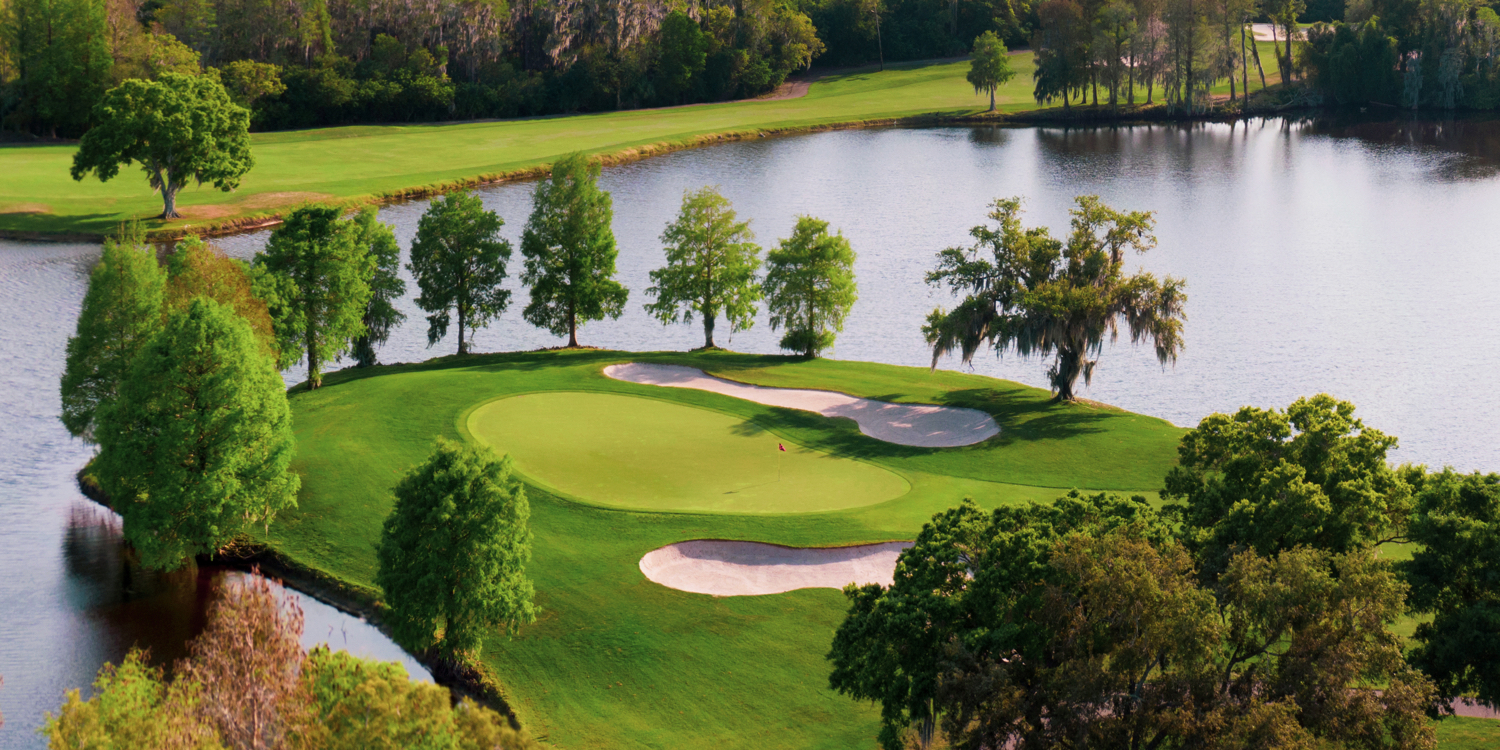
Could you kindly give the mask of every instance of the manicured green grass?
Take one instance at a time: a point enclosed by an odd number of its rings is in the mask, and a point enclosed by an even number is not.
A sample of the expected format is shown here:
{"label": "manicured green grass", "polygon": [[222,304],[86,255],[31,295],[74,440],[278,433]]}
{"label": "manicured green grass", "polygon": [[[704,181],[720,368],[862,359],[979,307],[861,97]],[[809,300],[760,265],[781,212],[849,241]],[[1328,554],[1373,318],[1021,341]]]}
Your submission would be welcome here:
{"label": "manicured green grass", "polygon": [[[772,596],[723,599],[677,591],[648,582],[637,568],[642,555],[665,544],[697,538],[744,539],[802,546],[911,539],[932,514],[971,496],[985,506],[1055,498],[1072,487],[1147,492],[1170,465],[1180,430],[1163,421],[1111,410],[1050,403],[1045,391],[972,375],[868,364],[746,355],[569,351],[448,358],[421,365],[333,373],[320,390],[296,392],[292,398],[303,482],[299,508],[278,518],[268,540],[286,554],[356,584],[372,587],[379,528],[391,505],[390,489],[403,471],[426,456],[436,435],[462,439],[476,406],[525,399],[521,394],[557,394],[570,401],[577,392],[646,396],[615,401],[665,404],[685,422],[725,420],[764,431],[767,439],[877,466],[911,486],[897,499],[834,512],[721,515],[613,510],[529,485],[535,548],[531,567],[543,615],[512,638],[498,634],[487,641],[483,658],[500,678],[524,724],[560,748],[873,748],[877,711],[828,691],[825,652],[845,609],[841,592],[809,589]],[[832,387],[866,397],[963,405],[988,410],[1002,427],[1002,437],[964,449],[921,449],[887,445],[861,434],[852,423],[699,391],[638,385],[604,378],[602,367],[627,360],[693,365],[725,377],[768,385]]]}
{"label": "manicured green grass", "polygon": [[1451,717],[1437,722],[1438,747],[1442,750],[1492,750],[1500,746],[1500,720],[1458,717]]}
{"label": "manicured green grass", "polygon": [[562,391],[522,395],[489,402],[474,410],[466,421],[469,433],[502,454],[509,454],[532,482],[590,503],[645,510],[692,511],[739,513],[796,513],[839,510],[879,503],[904,495],[910,487],[900,476],[872,464],[835,456],[783,440],[751,421],[717,412],[659,400],[611,394]]}
{"label": "manicured green grass", "polygon": [[[938,113],[978,112],[989,104],[964,80],[968,62],[893,64],[884,72],[858,70],[814,82],[806,96],[789,100],[722,103],[667,109],[502,121],[329,128],[253,135],[252,146],[256,164],[236,193],[226,194],[207,188],[187,188],[178,199],[184,219],[171,225],[178,228],[281,211],[306,200],[360,199],[398,191],[532,168],[574,151],[611,155],[661,144],[689,143],[703,135],[752,132]],[[90,178],[78,184],[68,176],[74,146],[0,146],[0,231],[106,233],[125,218],[156,216],[162,205],[138,169],[127,170],[107,184]],[[1002,110],[1033,109],[1031,55],[1019,54],[1011,59],[1017,75],[999,94]]]}

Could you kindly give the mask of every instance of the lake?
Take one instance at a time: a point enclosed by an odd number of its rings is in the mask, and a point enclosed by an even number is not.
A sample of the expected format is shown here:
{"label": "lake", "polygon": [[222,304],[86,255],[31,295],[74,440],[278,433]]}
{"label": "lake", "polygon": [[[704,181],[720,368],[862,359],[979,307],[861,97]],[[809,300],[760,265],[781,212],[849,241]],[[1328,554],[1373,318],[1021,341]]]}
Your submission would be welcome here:
{"label": "lake", "polygon": [[[928,311],[953,301],[921,280],[939,249],[965,243],[995,197],[1023,196],[1028,220],[1064,235],[1073,196],[1094,193],[1116,208],[1155,211],[1159,246],[1130,265],[1187,279],[1186,347],[1176,365],[1162,368],[1148,349],[1107,346],[1084,397],[1191,426],[1207,414],[1245,406],[1284,407],[1299,396],[1328,392],[1357,404],[1365,423],[1401,438],[1393,460],[1486,471],[1500,469],[1500,394],[1484,384],[1500,362],[1494,332],[1500,329],[1500,242],[1490,221],[1500,196],[1500,122],[1489,120],[1270,119],[1238,123],[1091,128],[959,128],[858,130],[756,140],[685,151],[606,170],[601,183],[614,197],[620,280],[632,291],[624,317],[582,327],[581,344],[630,350],[688,349],[702,344],[700,326],[663,326],[642,311],[649,272],[663,262],[659,234],[676,213],[684,190],[717,184],[767,246],[788,235],[798,214],[812,214],[842,230],[856,250],[860,298],[830,357],[917,366],[931,364],[919,328]],[[96,246],[0,242],[0,577],[0,711],[6,715],[0,746],[42,746],[32,733],[43,711],[57,708],[64,689],[87,684],[103,660],[118,660],[133,641],[170,655],[200,626],[212,571],[184,580],[138,581],[120,571],[114,518],[81,499],[71,478],[91,452],[57,423],[57,379]],[[521,321],[519,236],[530,209],[531,185],[517,182],[483,189],[484,201],[508,222],[503,233],[518,246],[512,261],[513,308],[475,338],[477,351],[534,349],[564,342]],[[367,625],[332,611],[316,624],[309,600],[309,640],[329,638],[380,658],[400,658],[400,651]],[[427,349],[424,319],[409,297],[401,303],[409,318],[380,353],[384,362],[415,361],[454,352],[456,335]],[[1044,386],[1047,363],[979,353],[972,371]],[[778,338],[762,317],[752,329],[731,335],[721,326],[719,344],[739,351],[775,352]],[[382,208],[405,249],[426,203],[419,201]],[[225,252],[247,259],[265,244],[266,232],[216,239]],[[969,369],[946,359],[940,367]]]}

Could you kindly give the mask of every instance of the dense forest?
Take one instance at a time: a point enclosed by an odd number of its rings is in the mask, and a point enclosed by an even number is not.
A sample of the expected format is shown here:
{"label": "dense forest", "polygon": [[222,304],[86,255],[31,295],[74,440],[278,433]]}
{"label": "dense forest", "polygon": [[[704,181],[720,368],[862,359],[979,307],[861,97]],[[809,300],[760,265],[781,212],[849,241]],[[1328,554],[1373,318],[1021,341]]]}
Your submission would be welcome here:
{"label": "dense forest", "polygon": [[[1210,105],[1209,91],[1228,83],[1232,103],[1255,81],[1293,83],[1277,90],[1278,104],[1377,102],[1405,107],[1492,108],[1500,101],[1500,17],[1477,0],[1351,0],[1223,0],[591,0],[0,0],[0,123],[9,131],[74,138],[89,126],[91,109],[104,91],[124,80],[177,72],[217,76],[238,103],[252,109],[254,129],[269,130],[355,123],[491,118],[646,107],[751,97],[773,90],[790,75],[811,66],[840,66],[964,55],[976,36],[993,30],[1012,48],[1030,46],[1036,53],[1035,98],[1055,104],[1165,103],[1176,110],[1199,111]],[[1263,60],[1245,26],[1253,21],[1274,23],[1279,34],[1272,60]],[[1286,46],[1289,32],[1307,42]]]}

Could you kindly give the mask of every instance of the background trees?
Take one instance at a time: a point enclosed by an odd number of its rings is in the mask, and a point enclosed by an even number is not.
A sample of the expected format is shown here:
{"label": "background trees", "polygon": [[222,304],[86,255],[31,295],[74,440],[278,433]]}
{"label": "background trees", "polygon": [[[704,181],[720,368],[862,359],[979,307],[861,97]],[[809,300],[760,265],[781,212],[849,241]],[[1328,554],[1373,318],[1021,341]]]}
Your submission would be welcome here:
{"label": "background trees", "polygon": [[857,298],[853,268],[855,253],[841,233],[828,234],[828,223],[809,216],[800,216],[791,236],[767,254],[767,271],[763,286],[773,329],[786,329],[779,346],[810,358],[832,346],[836,335]]}
{"label": "background trees", "polygon": [[690,322],[696,313],[703,321],[705,348],[715,347],[714,334],[717,317],[722,314],[736,333],[753,325],[756,302],[763,296],[755,274],[760,266],[759,247],[754,244],[748,222],[738,222],[728,200],[712,187],[705,187],[694,193],[685,193],[677,220],[666,228],[661,236],[666,255],[667,265],[650,273],[654,286],[647,289],[647,294],[656,298],[644,308],[663,323]]}
{"label": "background trees", "polygon": [[101,259],[91,272],[88,290],[82,304],[75,335],[68,340],[65,368],[60,388],[62,402],[61,417],[65,427],[76,437],[92,439],[100,408],[113,404],[135,356],[160,329],[165,280],[152,248],[144,243],[139,227],[124,226],[119,234],[105,242]]}
{"label": "background trees", "polygon": [[511,251],[511,244],[498,236],[503,220],[494,212],[485,210],[479,196],[469,192],[457,192],[435,199],[420,220],[416,237],[412,245],[410,268],[421,292],[416,301],[419,307],[428,313],[428,347],[446,336],[451,310],[456,314],[458,325],[458,354],[469,353],[464,331],[483,327],[509,307],[510,292],[501,288]]}
{"label": "background trees", "polygon": [[161,193],[164,202],[163,219],[178,218],[175,203],[177,193],[191,180],[200,185],[208,183],[225,192],[233,190],[253,165],[248,137],[249,111],[232,103],[217,80],[168,72],[156,81],[129,80],[105,94],[91,116],[97,126],[85,133],[70,170],[73,178],[79,181],[92,172],[103,182],[115,177],[122,166],[137,162],[147,174],[150,186]]}
{"label": "background trees", "polygon": [[123,518],[125,536],[149,567],[174,568],[191,555],[214,552],[248,523],[269,523],[280,510],[294,504],[300,478],[288,471],[294,447],[290,414],[280,377],[270,361],[260,354],[249,326],[233,312],[207,298],[198,298],[184,311],[171,314],[162,330],[135,356],[115,402],[100,414],[96,438],[101,449],[91,469]]}
{"label": "background trees", "polygon": [[1066,243],[1053,239],[1045,228],[1024,229],[1020,222],[1020,199],[996,200],[989,216],[998,226],[976,226],[970,232],[977,242],[970,248],[949,248],[939,253],[938,268],[927,275],[927,283],[967,295],[954,310],[931,312],[922,331],[933,348],[933,367],[942,356],[957,351],[967,363],[982,344],[992,345],[999,354],[1012,348],[1021,356],[1052,354],[1056,359],[1048,375],[1059,400],[1074,400],[1074,385],[1081,374],[1087,383],[1107,332],[1113,340],[1122,324],[1129,327],[1132,343],[1150,339],[1161,362],[1174,361],[1182,345],[1181,334],[1186,296],[1183,281],[1169,277],[1159,282],[1148,272],[1125,277],[1122,263],[1127,249],[1143,252],[1154,246],[1149,212],[1124,213],[1110,209],[1093,196],[1081,196],[1072,212],[1072,230]]}
{"label": "background trees", "polygon": [[272,234],[265,249],[255,256],[256,291],[268,303],[281,349],[289,365],[292,351],[307,362],[309,389],[321,386],[323,365],[348,351],[353,339],[365,333],[363,320],[372,295],[370,284],[375,268],[367,245],[362,245],[360,228],[353,222],[340,219],[341,209],[328,206],[308,206],[294,210]]}
{"label": "background trees", "polygon": [[509,459],[498,460],[486,449],[448,442],[440,438],[430,458],[407,473],[395,489],[396,504],[384,525],[378,551],[379,567],[376,578],[391,609],[390,625],[397,640],[415,651],[434,649],[441,657],[454,662],[478,654],[487,628],[498,625],[514,626],[535,620],[534,589],[524,570],[532,552],[528,502]]}
{"label": "background trees", "polygon": [[534,207],[522,236],[522,252],[526,259],[522,282],[530,287],[530,301],[522,315],[529,322],[559,336],[568,335],[568,347],[578,347],[577,330],[581,322],[621,316],[629,291],[615,280],[617,251],[611,225],[613,216],[611,197],[597,185],[601,167],[581,154],[574,154],[554,164],[549,178],[538,183],[534,191]]}

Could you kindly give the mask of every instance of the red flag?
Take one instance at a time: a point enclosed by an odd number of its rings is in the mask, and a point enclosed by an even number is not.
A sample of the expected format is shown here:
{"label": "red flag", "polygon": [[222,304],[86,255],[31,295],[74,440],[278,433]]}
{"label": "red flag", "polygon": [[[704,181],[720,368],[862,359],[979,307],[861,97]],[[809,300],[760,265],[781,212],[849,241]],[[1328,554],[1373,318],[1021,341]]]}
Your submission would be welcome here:
{"label": "red flag", "polygon": [[778,448],[781,452],[785,452],[786,450],[782,444],[778,442]]}

